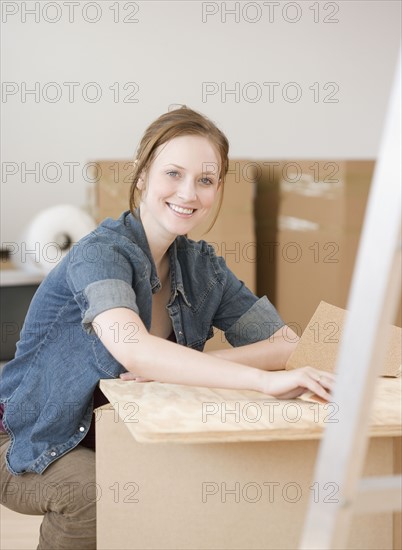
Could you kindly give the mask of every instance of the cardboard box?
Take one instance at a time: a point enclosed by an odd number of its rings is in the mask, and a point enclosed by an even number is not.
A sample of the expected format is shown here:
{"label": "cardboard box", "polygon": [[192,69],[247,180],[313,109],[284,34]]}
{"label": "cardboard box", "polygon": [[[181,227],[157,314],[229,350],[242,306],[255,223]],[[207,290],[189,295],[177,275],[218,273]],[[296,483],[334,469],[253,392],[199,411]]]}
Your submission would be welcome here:
{"label": "cardboard box", "polygon": [[[279,401],[259,392],[211,389],[156,383],[139,384],[117,380],[101,381],[101,388],[113,405],[98,409],[96,428],[97,508],[98,549],[162,550],[241,549],[296,549],[300,541],[308,502],[312,492],[328,506],[339,497],[338,490],[330,480],[325,487],[312,487],[313,473],[320,438],[330,411],[327,407],[292,401]],[[400,439],[401,419],[400,407],[401,389],[396,379],[379,379],[372,416],[371,435],[364,474],[373,476],[391,474],[399,467],[396,453]],[[394,518],[392,512],[353,517],[347,549],[382,550],[395,548]]]}
{"label": "cardboard box", "polygon": [[277,308],[284,319],[300,336],[321,300],[346,308],[349,289],[375,161],[334,160],[330,161],[299,160],[283,161],[260,161],[257,173],[256,229],[259,254],[257,273],[257,294],[270,293]]}
{"label": "cardboard box", "polygon": [[[289,358],[286,365],[287,370],[298,368],[308,365],[329,372],[335,372],[336,362],[345,321],[348,311],[321,301],[304,332],[294,351]],[[397,377],[401,375],[402,347],[402,328],[390,325],[388,333],[388,341],[386,355],[380,372],[381,376]]]}
{"label": "cardboard box", "polygon": [[118,218],[122,212],[129,209],[129,193],[131,185],[133,173],[133,165],[130,159],[122,160],[110,159],[112,160],[95,161],[92,166],[92,177],[96,185],[92,188],[93,194],[90,200],[90,207],[91,213],[98,224],[107,217]]}
{"label": "cardboard box", "polygon": [[[254,292],[256,291],[256,271],[254,215],[253,209],[254,205],[255,179],[253,170],[247,170],[247,160],[232,160],[229,165],[229,169],[225,184],[222,206],[216,222],[210,231],[206,232],[213,219],[214,210],[203,225],[190,233],[189,238],[196,240],[206,240],[214,247],[217,254],[223,256],[231,270]],[[96,181],[95,195],[93,202],[92,213],[98,223],[107,217],[117,218],[125,210],[129,209],[129,192],[132,179],[132,162],[123,160],[119,161],[111,160],[97,162],[93,170],[93,176]],[[230,347],[220,330],[216,329],[216,333],[213,339],[209,340],[206,345],[206,350],[218,349]]]}

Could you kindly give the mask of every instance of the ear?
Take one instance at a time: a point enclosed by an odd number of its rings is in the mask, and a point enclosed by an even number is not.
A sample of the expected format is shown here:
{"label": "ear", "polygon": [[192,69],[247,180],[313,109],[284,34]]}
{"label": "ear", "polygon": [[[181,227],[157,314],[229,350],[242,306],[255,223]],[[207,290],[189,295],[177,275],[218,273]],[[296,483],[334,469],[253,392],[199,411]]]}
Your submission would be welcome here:
{"label": "ear", "polygon": [[137,188],[141,190],[143,190],[145,186],[145,173],[146,172],[142,171],[137,181]]}

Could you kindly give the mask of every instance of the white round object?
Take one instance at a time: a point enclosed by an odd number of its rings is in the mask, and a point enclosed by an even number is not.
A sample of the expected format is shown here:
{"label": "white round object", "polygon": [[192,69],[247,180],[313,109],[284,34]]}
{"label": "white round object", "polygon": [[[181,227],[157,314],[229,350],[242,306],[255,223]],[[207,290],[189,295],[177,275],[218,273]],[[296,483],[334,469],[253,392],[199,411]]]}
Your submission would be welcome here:
{"label": "white round object", "polygon": [[19,253],[12,258],[13,262],[26,271],[33,272],[49,273],[66,255],[75,243],[96,228],[96,224],[93,218],[83,210],[75,206],[67,204],[62,204],[42,210],[31,222],[25,231],[19,244]]}

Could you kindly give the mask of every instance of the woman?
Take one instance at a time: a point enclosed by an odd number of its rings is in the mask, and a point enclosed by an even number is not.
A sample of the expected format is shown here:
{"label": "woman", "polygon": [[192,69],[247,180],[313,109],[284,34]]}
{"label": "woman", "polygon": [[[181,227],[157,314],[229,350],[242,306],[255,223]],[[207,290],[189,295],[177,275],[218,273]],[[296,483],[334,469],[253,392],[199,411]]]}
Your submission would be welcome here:
{"label": "woman", "polygon": [[[34,296],[23,326],[15,358],[4,367],[0,398],[4,405],[3,430],[1,437],[2,503],[22,513],[44,514],[38,549],[96,549],[95,508],[96,495],[94,453],[88,446],[88,435],[93,427],[93,408],[99,404],[98,379],[118,377],[140,381],[153,380],[169,383],[214,387],[257,390],[280,398],[293,398],[308,389],[329,400],[334,376],[306,367],[288,372],[283,369],[297,339],[265,296],[259,299],[238,280],[205,241],[195,242],[185,237],[191,230],[206,219],[220,203],[228,166],[228,141],[220,130],[204,116],[185,107],[161,115],[146,131],[138,149],[130,195],[130,210],[122,213],[118,220],[108,218],[81,240],[44,280]],[[222,329],[233,349],[200,354],[212,331],[212,325]],[[248,330],[257,325],[259,331]]]}

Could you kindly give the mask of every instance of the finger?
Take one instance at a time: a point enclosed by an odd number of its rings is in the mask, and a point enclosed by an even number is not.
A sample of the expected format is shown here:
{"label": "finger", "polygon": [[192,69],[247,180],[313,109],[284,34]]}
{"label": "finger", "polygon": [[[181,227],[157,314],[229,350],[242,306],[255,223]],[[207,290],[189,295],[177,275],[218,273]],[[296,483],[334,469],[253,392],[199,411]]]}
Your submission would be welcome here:
{"label": "finger", "polygon": [[316,368],[310,366],[306,366],[305,369],[311,376],[317,380],[322,377],[335,381],[336,377],[334,373],[327,371],[320,370]]}
{"label": "finger", "polygon": [[332,391],[335,385],[336,378],[334,374],[329,372],[319,370],[311,368],[308,368],[307,371],[313,380],[318,383],[327,390]]}
{"label": "finger", "polygon": [[331,376],[329,376],[325,373],[320,373],[322,374],[312,376],[312,379],[319,384],[325,388],[331,392],[335,384],[335,379]]}
{"label": "finger", "polygon": [[304,393],[306,392],[306,388],[302,386],[300,386],[288,392],[286,392],[278,396],[281,399],[293,399],[298,397]]}
{"label": "finger", "polygon": [[329,373],[321,373],[318,378],[318,381],[327,383],[334,384],[336,380],[335,376],[333,374]]}
{"label": "finger", "polygon": [[120,379],[127,381],[130,380],[135,380],[139,377],[133,373],[129,372],[125,373],[120,374]]}
{"label": "finger", "polygon": [[325,384],[325,383],[322,377],[319,381],[312,379],[310,384],[308,385],[308,389],[309,389],[327,401],[331,401],[332,397],[330,391],[332,387],[331,383]]}

